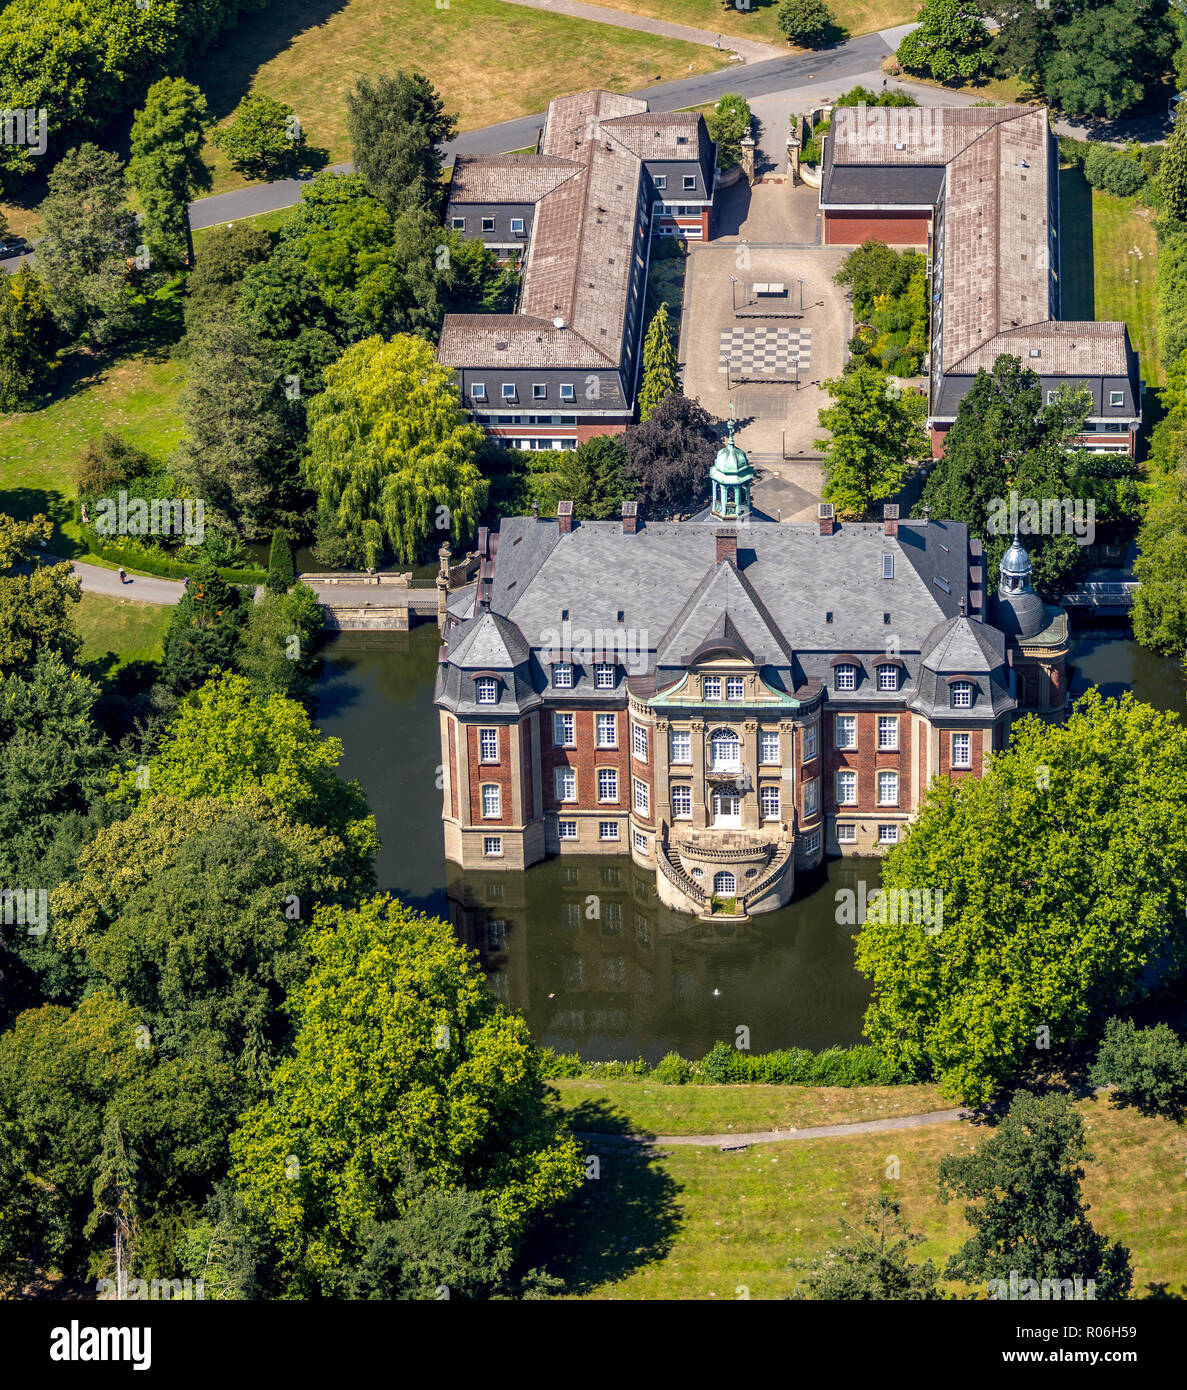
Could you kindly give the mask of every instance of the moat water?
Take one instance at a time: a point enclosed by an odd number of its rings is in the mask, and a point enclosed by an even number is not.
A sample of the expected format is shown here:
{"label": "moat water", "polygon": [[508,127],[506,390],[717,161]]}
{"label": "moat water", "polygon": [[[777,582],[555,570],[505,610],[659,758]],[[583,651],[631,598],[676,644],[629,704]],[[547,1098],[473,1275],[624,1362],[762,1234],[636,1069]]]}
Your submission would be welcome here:
{"label": "moat water", "polygon": [[[622,856],[547,861],[524,873],[462,872],[444,860],[437,769],[440,760],[438,722],[433,696],[439,640],[434,624],[407,633],[343,634],[329,644],[318,689],[317,724],[344,744],[341,775],[361,781],[375,815],[382,844],[376,867],[379,887],[420,909],[453,921],[461,939],[478,950],[496,996],[524,1013],[538,1041],[592,1060],[641,1056],[654,1063],[671,1048],[694,1058],[745,1025],[755,1052],[791,1046],[818,1048],[859,1042],[869,988],[853,966],[852,928],[836,923],[838,889],[878,886],[878,860],[832,860],[813,879],[803,879],[791,905],[739,927],[715,927],[666,909],[655,896],[654,879]],[[1110,697],[1132,687],[1138,698],[1187,718],[1187,686],[1179,662],[1143,651],[1122,628],[1078,633],[1072,650],[1073,692],[1095,683]]]}

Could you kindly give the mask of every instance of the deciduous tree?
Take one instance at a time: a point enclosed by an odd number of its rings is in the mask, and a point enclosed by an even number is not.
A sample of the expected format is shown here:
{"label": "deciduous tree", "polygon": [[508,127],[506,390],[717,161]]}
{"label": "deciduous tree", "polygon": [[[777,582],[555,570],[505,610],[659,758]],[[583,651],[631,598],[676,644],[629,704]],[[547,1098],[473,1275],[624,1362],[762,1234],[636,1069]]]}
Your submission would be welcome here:
{"label": "deciduous tree", "polygon": [[384,204],[392,218],[402,211],[418,206],[435,212],[440,200],[439,184],[442,166],[441,145],[457,136],[456,116],[447,114],[441,97],[428,78],[417,72],[398,69],[393,76],[361,77],[346,99],[347,124],[355,164],[372,195]]}
{"label": "deciduous tree", "polygon": [[844,515],[862,516],[873,502],[898,492],[910,473],[913,460],[926,454],[928,445],[920,427],[926,414],[926,400],[916,392],[902,389],[881,370],[862,365],[822,384],[829,392],[833,403],[819,412],[819,422],[830,434],[814,441],[823,454],[826,480],[822,495]]}
{"label": "deciduous tree", "polygon": [[209,117],[206,101],[199,89],[181,78],[163,78],[150,87],[143,106],[133,118],[128,178],[139,194],[145,213],[148,244],[154,263],[168,270],[194,260],[187,205],[198,191],[211,188],[211,174],[201,155]]}

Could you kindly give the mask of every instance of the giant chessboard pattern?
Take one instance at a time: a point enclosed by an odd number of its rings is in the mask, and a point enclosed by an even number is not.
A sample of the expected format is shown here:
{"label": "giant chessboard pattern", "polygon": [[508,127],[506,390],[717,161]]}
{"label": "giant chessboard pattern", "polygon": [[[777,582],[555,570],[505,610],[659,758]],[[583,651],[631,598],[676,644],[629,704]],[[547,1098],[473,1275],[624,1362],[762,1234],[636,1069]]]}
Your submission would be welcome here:
{"label": "giant chessboard pattern", "polygon": [[795,377],[794,355],[800,354],[799,373],[802,381],[810,365],[811,329],[744,325],[722,330],[718,372],[725,373],[729,364],[734,375],[750,377]]}

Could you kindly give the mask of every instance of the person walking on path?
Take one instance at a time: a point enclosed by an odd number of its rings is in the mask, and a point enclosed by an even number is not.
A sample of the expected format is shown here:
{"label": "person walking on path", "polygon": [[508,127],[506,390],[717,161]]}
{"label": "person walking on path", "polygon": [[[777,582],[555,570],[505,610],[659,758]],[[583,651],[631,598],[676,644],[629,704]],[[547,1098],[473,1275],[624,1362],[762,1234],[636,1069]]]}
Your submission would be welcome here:
{"label": "person walking on path", "polygon": [[129,582],[126,575],[125,569],[121,566],[118,571],[121,584],[125,584]]}

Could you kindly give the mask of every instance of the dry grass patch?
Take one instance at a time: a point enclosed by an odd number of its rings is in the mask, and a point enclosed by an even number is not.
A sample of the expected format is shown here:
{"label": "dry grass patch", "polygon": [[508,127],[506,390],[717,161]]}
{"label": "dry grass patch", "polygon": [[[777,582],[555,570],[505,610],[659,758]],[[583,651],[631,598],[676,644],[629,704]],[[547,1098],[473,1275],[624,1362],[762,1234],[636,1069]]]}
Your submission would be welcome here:
{"label": "dry grass patch", "polygon": [[[352,0],[330,11],[322,0],[298,0],[250,15],[188,75],[206,92],[213,114],[223,121],[248,90],[259,90],[294,106],[311,145],[328,148],[331,163],[350,159],[345,117],[345,95],[358,78],[410,66],[426,74],[442,93],[448,110],[458,112],[462,130],[474,129],[544,110],[552,97],[596,85],[623,91],[721,68],[729,56],[714,49],[491,0],[452,0],[447,10],[409,0]],[[219,152],[210,150],[216,192],[244,185]]]}

